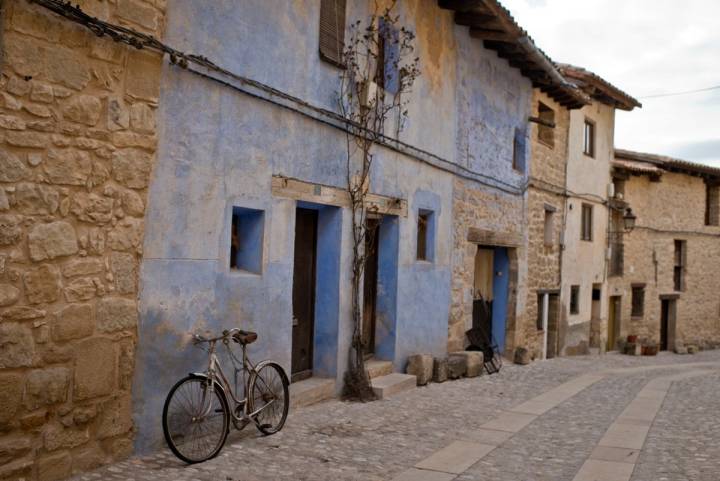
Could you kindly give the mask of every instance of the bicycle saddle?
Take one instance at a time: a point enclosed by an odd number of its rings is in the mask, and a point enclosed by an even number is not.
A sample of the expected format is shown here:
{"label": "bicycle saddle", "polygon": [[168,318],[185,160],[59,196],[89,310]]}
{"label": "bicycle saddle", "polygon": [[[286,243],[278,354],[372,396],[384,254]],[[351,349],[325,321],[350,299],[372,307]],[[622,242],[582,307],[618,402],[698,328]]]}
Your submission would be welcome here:
{"label": "bicycle saddle", "polygon": [[242,345],[247,345],[252,343],[257,340],[258,336],[256,332],[246,331],[238,331],[233,334],[232,337],[234,341]]}

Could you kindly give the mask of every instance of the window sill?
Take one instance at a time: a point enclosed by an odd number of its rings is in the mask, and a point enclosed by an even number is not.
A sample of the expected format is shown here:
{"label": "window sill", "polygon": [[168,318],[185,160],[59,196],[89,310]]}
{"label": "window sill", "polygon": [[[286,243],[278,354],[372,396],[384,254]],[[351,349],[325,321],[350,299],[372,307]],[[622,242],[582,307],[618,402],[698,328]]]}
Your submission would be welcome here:
{"label": "window sill", "polygon": [[552,150],[554,150],[554,143],[552,144],[547,142],[543,140],[538,138],[537,140],[539,144],[540,144]]}
{"label": "window sill", "polygon": [[594,153],[592,154],[585,152],[583,152],[583,155],[586,157],[590,158],[595,159],[595,157]]}
{"label": "window sill", "polygon": [[261,278],[262,276],[262,272],[256,272],[240,269],[234,268],[230,268],[228,273],[232,276],[239,277],[254,277]]}
{"label": "window sill", "polygon": [[631,321],[637,321],[642,320],[644,319],[644,315],[642,316],[631,316]]}

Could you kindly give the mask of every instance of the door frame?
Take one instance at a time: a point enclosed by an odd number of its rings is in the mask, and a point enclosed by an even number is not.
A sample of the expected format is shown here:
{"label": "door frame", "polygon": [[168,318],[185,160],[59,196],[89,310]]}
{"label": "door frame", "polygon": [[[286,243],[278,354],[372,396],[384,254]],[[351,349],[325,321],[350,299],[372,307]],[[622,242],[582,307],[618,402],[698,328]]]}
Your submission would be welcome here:
{"label": "door frame", "polygon": [[306,208],[298,205],[295,210],[295,237],[293,243],[293,266],[295,266],[297,249],[297,229],[298,211],[312,212],[314,217],[314,231],[310,261],[312,272],[309,289],[310,301],[309,324],[308,328],[309,334],[308,352],[307,354],[309,367],[300,371],[294,371],[295,366],[294,364],[296,343],[294,342],[295,316],[295,292],[296,272],[293,268],[292,289],[292,309],[293,323],[292,327],[293,333],[291,337],[291,382],[296,382],[311,377],[313,373],[314,357],[314,340],[315,323],[317,271],[317,256],[319,216],[317,210]]}
{"label": "door frame", "polygon": [[[606,349],[608,352],[617,350],[617,342],[620,336],[620,327],[622,311],[622,296],[616,295],[609,296],[608,311],[607,339],[606,344]],[[611,338],[611,331],[613,335]]]}
{"label": "door frame", "polygon": [[[659,337],[660,350],[674,350],[674,346],[676,338],[677,318],[677,301],[679,298],[679,294],[670,294],[668,295],[660,295],[659,298],[661,302],[660,311],[660,339]],[[667,319],[663,321],[663,304],[667,303]],[[665,324],[665,339],[663,343],[663,324]]]}

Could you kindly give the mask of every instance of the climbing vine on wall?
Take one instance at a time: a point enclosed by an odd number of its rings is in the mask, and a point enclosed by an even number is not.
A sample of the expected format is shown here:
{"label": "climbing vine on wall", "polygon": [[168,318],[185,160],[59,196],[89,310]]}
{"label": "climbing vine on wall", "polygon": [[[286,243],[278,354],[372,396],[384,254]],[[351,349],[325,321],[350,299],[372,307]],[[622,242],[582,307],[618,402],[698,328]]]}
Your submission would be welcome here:
{"label": "climbing vine on wall", "polygon": [[371,189],[370,175],[378,140],[389,137],[398,138],[408,118],[407,102],[412,86],[420,74],[419,57],[415,56],[415,34],[401,24],[401,17],[395,12],[396,0],[382,9],[376,2],[374,11],[366,22],[358,20],[350,25],[342,56],[343,69],[341,74],[338,101],[340,112],[349,122],[347,132],[347,191],[349,195],[352,226],[351,290],[353,327],[348,369],[344,382],[345,397],[363,400],[374,399],[364,358],[368,340],[363,337],[363,310],[361,290],[366,262],[376,245],[377,223],[368,223],[368,218],[376,215],[376,208],[369,206],[366,199]]}

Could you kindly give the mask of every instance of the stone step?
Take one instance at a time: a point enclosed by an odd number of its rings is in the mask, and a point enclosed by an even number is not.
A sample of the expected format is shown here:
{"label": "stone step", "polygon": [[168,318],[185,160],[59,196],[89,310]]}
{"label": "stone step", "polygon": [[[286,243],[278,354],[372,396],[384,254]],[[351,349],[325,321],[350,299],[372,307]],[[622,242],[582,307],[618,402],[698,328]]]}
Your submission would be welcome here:
{"label": "stone step", "polygon": [[374,392],[378,399],[383,399],[400,392],[408,390],[416,387],[417,380],[416,376],[412,375],[397,373],[392,373],[387,375],[374,378],[371,381],[371,385]]}
{"label": "stone step", "polygon": [[384,361],[375,359],[371,359],[367,361],[366,360],[365,365],[369,375],[370,379],[372,379],[390,374],[393,372],[393,365],[391,361]]}
{"label": "stone step", "polygon": [[290,384],[290,408],[292,409],[311,405],[335,397],[335,378],[330,378],[310,377],[310,378]]}

